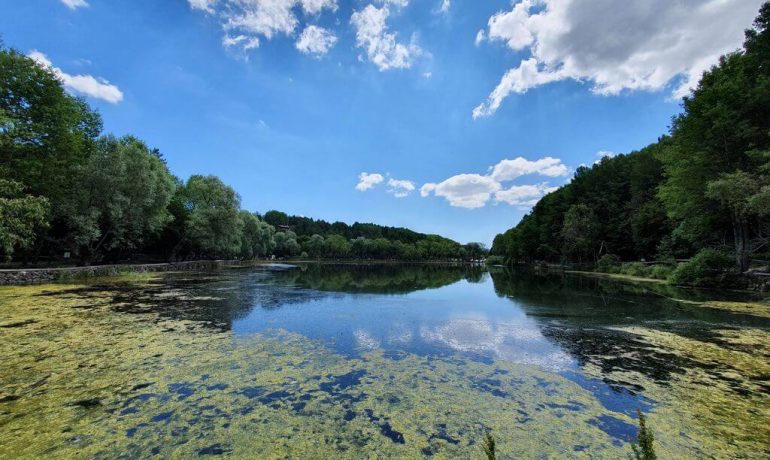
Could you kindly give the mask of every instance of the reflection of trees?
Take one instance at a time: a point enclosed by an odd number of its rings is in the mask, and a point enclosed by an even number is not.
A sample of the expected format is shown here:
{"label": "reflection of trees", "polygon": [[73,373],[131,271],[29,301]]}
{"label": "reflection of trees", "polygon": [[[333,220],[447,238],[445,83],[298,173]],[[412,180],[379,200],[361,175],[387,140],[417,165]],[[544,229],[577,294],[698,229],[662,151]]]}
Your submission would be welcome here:
{"label": "reflection of trees", "polygon": [[313,290],[356,293],[403,294],[419,290],[443,287],[464,279],[470,282],[481,282],[486,272],[482,267],[465,265],[405,264],[309,264],[290,270],[286,270],[276,274],[276,281],[283,284],[289,284]]}
{"label": "reflection of trees", "polygon": [[[711,326],[719,327],[728,321],[735,322],[737,318],[729,313],[693,307],[674,301],[673,297],[684,299],[703,298],[704,293],[678,290],[664,285],[637,285],[605,279],[561,274],[545,274],[522,270],[493,269],[491,273],[495,291],[499,296],[511,299],[529,316],[536,320],[544,336],[572,355],[581,365],[594,364],[606,375],[615,371],[636,371],[658,382],[668,381],[672,373],[681,373],[684,369],[702,365],[683,356],[653,347],[643,339],[631,333],[614,329],[612,327],[637,326],[671,332],[688,337],[709,338]],[[607,380],[608,384],[633,388],[632,383]],[[768,322],[760,319],[740,318],[745,322]]]}

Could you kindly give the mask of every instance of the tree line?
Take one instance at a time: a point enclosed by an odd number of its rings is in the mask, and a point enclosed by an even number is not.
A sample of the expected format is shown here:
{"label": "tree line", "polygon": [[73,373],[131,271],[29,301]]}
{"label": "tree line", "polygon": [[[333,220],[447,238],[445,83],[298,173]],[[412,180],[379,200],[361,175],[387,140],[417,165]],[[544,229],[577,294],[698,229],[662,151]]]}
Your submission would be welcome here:
{"label": "tree line", "polygon": [[604,158],[592,166],[579,166],[569,184],[542,198],[517,226],[495,237],[490,254],[509,263],[530,263],[536,261],[580,263],[596,263],[600,260],[674,260],[700,254],[700,260],[720,260],[716,252],[730,256],[737,271],[744,272],[749,269],[752,258],[770,258],[770,107],[770,1],[762,6],[753,28],[746,31],[742,49],[721,57],[719,63],[704,73],[697,87],[682,102],[683,112],[673,118],[669,133],[650,146],[630,154]]}
{"label": "tree line", "polygon": [[266,257],[371,258],[420,260],[431,259],[465,259],[482,257],[487,250],[478,242],[464,245],[443,237],[418,233],[405,229],[358,223],[351,225],[288,215],[278,211],[268,211],[264,216],[241,208],[240,198],[235,190],[214,176],[194,175],[183,181],[171,174],[162,154],[134,136],[119,137],[103,133],[101,116],[82,99],[68,94],[52,70],[13,49],[7,49],[0,44],[0,259],[28,264],[40,262],[61,263],[66,259],[82,263],[134,260],[175,260],[225,258],[253,259]]}

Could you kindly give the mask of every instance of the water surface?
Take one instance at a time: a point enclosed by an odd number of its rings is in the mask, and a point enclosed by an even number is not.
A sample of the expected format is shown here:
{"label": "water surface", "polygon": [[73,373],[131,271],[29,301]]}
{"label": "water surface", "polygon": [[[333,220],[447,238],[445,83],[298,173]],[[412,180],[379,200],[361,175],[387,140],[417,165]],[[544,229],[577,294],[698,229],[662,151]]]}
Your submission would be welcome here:
{"label": "water surface", "polygon": [[547,276],[501,270],[427,265],[327,265],[248,267],[203,273],[173,273],[131,280],[104,280],[86,285],[60,284],[0,289],[0,458],[149,458],[215,456],[275,458],[383,458],[392,457],[483,458],[479,441],[486,431],[493,432],[502,458],[624,458],[636,433],[636,409],[648,413],[661,458],[768,458],[770,454],[770,318],[704,308],[693,301],[710,300],[727,294],[684,292],[660,286],[639,286],[575,276]]}

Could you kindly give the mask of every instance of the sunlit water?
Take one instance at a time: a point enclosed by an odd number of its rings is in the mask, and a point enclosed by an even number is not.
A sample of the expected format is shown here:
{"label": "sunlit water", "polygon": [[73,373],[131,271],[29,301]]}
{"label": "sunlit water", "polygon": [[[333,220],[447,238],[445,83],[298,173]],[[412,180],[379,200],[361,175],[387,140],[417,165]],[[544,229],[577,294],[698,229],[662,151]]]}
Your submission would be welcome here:
{"label": "sunlit water", "polygon": [[0,288],[0,458],[120,458],[226,456],[242,458],[383,458],[394,457],[483,458],[480,440],[487,431],[494,435],[501,458],[626,458],[637,430],[636,409],[647,413],[661,458],[768,458],[770,454],[770,318],[704,308],[697,303],[674,300],[707,300],[717,294],[674,291],[660,286],[640,287],[580,277],[545,276],[468,267],[372,265],[310,265],[302,267],[266,266],[198,273],[166,274],[150,279]]}

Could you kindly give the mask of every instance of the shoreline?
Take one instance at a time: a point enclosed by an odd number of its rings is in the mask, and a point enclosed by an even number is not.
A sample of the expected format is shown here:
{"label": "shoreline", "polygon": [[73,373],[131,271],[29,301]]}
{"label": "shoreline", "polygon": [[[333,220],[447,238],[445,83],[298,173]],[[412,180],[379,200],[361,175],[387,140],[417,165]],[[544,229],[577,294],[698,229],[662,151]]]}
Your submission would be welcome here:
{"label": "shoreline", "polygon": [[176,262],[158,263],[117,264],[82,266],[33,268],[18,268],[0,269],[0,286],[28,285],[59,282],[74,279],[85,279],[114,276],[131,273],[156,273],[178,271],[210,270],[228,267],[248,267],[275,264],[297,264],[320,263],[347,264],[415,264],[438,265],[447,264],[466,265],[483,265],[479,262],[430,260],[422,261],[406,261],[382,259],[356,259],[350,260],[328,259],[290,259],[260,260],[203,260]]}

